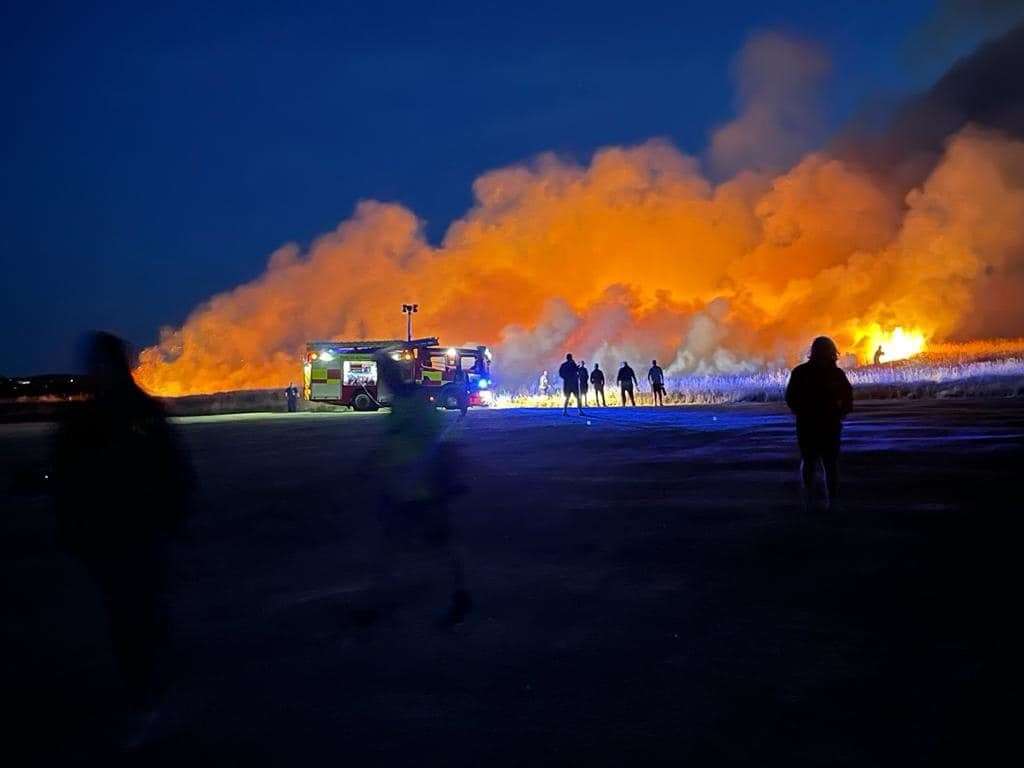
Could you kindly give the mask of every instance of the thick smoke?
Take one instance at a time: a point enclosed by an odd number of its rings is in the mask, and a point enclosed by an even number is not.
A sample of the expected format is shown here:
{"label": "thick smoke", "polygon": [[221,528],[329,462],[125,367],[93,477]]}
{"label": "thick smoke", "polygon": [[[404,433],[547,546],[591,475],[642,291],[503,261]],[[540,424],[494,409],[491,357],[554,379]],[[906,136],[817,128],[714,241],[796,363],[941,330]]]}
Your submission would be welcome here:
{"label": "thick smoke", "polygon": [[[265,275],[197,308],[181,328],[166,330],[159,344],[143,352],[137,376],[146,387],[167,394],[280,385],[297,376],[302,345],[309,339],[402,336],[401,302],[418,301],[417,329],[451,343],[486,343],[494,347],[499,380],[512,387],[533,381],[541,370],[555,368],[566,351],[612,370],[623,358],[638,363],[658,357],[673,372],[741,371],[795,362],[813,335],[832,333],[845,351],[869,356],[879,329],[911,328],[936,341],[968,333],[1022,333],[1020,309],[1009,324],[978,292],[999,284],[998,301],[1015,308],[1024,282],[1024,144],[1008,132],[964,120],[940,141],[926,165],[915,166],[917,182],[902,189],[874,160],[892,147],[855,142],[804,155],[784,171],[744,170],[717,185],[704,176],[698,160],[661,141],[599,150],[585,167],[551,156],[484,174],[474,183],[474,208],[451,226],[439,248],[425,242],[417,216],[399,205],[363,201],[351,218],[303,252],[289,245],[272,255]],[[744,111],[735,124],[750,127]]]}
{"label": "thick smoke", "polygon": [[1024,21],[1024,0],[938,0],[931,16],[910,38],[914,59],[920,59],[923,55],[926,59],[945,56],[961,45],[974,43]]}
{"label": "thick smoke", "polygon": [[821,138],[819,91],[829,67],[828,59],[819,47],[811,43],[792,39],[774,32],[766,32],[754,36],[747,42],[734,64],[734,72],[737,82],[738,117],[716,129],[711,138],[709,157],[712,168],[719,177],[729,177],[742,170],[780,170],[789,166]]}

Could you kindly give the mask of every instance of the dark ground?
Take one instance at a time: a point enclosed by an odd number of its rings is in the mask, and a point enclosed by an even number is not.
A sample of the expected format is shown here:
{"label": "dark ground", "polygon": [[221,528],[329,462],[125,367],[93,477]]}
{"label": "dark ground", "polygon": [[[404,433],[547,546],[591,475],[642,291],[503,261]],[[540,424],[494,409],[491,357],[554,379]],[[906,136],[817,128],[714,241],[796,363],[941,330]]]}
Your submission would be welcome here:
{"label": "dark ground", "polygon": [[[461,430],[466,478],[473,487],[454,512],[477,608],[465,624],[447,633],[434,625],[443,607],[443,578],[410,561],[405,604],[368,630],[352,627],[348,608],[364,593],[374,527],[364,460],[387,416],[307,414],[190,419],[179,423],[200,481],[190,538],[176,547],[174,683],[155,742],[135,760],[138,764],[307,765],[848,765],[974,763],[1000,747],[1016,711],[1002,709],[1004,623],[1016,613],[1024,400],[859,403],[846,431],[843,510],[829,515],[799,512],[792,422],[776,405],[595,411],[590,423],[549,410],[472,412]],[[2,751],[30,746],[38,764],[121,764],[105,759],[119,692],[97,595],[79,566],[55,549],[49,501],[24,481],[48,452],[48,424],[0,425],[4,693],[9,702]]]}

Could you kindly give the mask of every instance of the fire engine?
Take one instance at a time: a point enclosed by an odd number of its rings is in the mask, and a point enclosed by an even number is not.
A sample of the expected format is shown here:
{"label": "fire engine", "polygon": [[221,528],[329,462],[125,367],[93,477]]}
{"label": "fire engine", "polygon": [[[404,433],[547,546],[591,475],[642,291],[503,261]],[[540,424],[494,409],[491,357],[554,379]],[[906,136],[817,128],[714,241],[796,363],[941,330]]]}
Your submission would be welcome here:
{"label": "fire engine", "polygon": [[[429,400],[446,409],[460,408],[459,386],[467,388],[469,406],[488,406],[492,401],[490,369],[491,354],[487,347],[442,347],[436,337],[405,340],[316,341],[307,342],[303,374],[305,398],[310,401],[349,406],[358,411],[370,411],[389,404],[391,395],[379,380],[378,355],[386,355],[398,363],[406,382],[414,383]],[[465,383],[457,382],[456,377],[459,370],[464,374]]]}

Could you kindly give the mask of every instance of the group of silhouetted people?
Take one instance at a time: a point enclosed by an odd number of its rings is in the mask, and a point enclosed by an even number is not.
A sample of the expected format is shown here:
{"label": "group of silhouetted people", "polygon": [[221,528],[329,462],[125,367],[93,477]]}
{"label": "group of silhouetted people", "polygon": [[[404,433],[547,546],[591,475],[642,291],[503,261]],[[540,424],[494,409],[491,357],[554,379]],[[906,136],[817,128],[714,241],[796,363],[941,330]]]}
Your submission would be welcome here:
{"label": "group of silhouetted people", "polygon": [[[558,373],[563,383],[564,406],[563,413],[567,414],[571,399],[575,398],[578,412],[583,413],[582,408],[589,405],[588,394],[591,387],[594,391],[594,407],[606,407],[605,390],[605,375],[596,362],[592,371],[588,370],[584,360],[577,364],[570,352],[559,368]],[[635,390],[638,385],[638,379],[635,372],[627,361],[623,361],[616,378],[620,391],[620,406],[636,405]],[[664,372],[655,359],[652,364],[647,377],[652,389],[653,405],[664,406],[665,380]],[[547,396],[549,389],[548,374],[545,370],[539,380],[538,393],[543,396]]]}
{"label": "group of silhouetted people", "polygon": [[[808,361],[795,367],[792,371],[785,395],[786,403],[796,417],[797,440],[801,456],[801,476],[805,505],[810,505],[818,466],[822,468],[827,496],[825,506],[832,506],[838,492],[838,460],[843,418],[852,411],[852,388],[844,372],[838,366],[839,353],[835,343],[829,337],[817,337],[812,344]],[[604,389],[605,377],[598,364],[589,372],[584,361],[577,364],[570,352],[560,367],[558,373],[563,382],[564,405],[562,414],[567,414],[571,399],[575,398],[579,414],[587,403],[588,384],[594,388],[596,406],[605,406]],[[634,389],[638,382],[635,372],[624,360],[616,378],[620,390],[620,405],[635,404]],[[664,371],[653,359],[647,377],[651,386],[654,406],[664,405],[665,382]],[[547,370],[541,377],[541,394],[547,394]],[[883,352],[880,346],[873,357],[877,365]]]}

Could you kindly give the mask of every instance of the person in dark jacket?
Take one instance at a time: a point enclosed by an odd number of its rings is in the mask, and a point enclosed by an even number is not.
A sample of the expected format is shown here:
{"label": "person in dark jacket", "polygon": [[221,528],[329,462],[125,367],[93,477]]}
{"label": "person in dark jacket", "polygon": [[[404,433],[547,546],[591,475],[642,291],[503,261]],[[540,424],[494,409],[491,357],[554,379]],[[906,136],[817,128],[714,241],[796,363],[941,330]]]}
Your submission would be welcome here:
{"label": "person in dark jacket", "polygon": [[589,405],[588,401],[589,379],[589,370],[587,369],[585,361],[581,361],[578,370],[580,395],[582,403],[582,405]]}
{"label": "person in dark jacket", "polygon": [[573,359],[572,354],[567,354],[565,360],[559,368],[559,375],[563,382],[563,391],[565,399],[563,410],[563,415],[567,414],[568,405],[571,397],[575,396],[579,413],[583,413],[580,397],[580,390],[579,386],[580,380],[578,367]]}
{"label": "person in dark jacket", "polygon": [[156,719],[161,696],[160,663],[168,638],[169,623],[165,597],[168,539],[184,525],[192,475],[186,457],[177,444],[160,405],[137,386],[132,377],[126,347],[118,337],[102,332],[89,336],[86,362],[94,386],[91,399],[72,407],[58,430],[55,452],[55,497],[59,544],[83,562],[101,592],[108,619],[114,656],[129,696],[129,719],[121,745],[126,748],[141,746]]}
{"label": "person in dark jacket", "polygon": [[293,413],[297,411],[297,408],[299,393],[297,386],[295,386],[294,382],[290,382],[285,391],[288,412]]}
{"label": "person in dark jacket", "polygon": [[461,365],[458,365],[454,373],[453,380],[456,393],[458,408],[462,417],[465,417],[468,411],[470,397],[469,392],[470,383],[466,371],[462,369]]}
{"label": "person in dark jacket", "polygon": [[590,382],[594,389],[595,397],[595,406],[606,407],[606,403],[604,391],[605,381],[604,373],[600,369],[598,363],[594,363],[594,368],[590,375]]}
{"label": "person in dark jacket", "polygon": [[792,372],[785,393],[786,403],[795,415],[798,443],[801,455],[801,472],[805,503],[809,502],[819,461],[823,467],[828,495],[827,506],[831,507],[835,502],[838,490],[838,463],[843,418],[853,410],[852,388],[845,374],[837,365],[838,351],[834,342],[829,337],[817,337],[812,344],[808,361],[795,367]]}
{"label": "person in dark jacket", "polygon": [[638,381],[634,370],[624,360],[622,366],[619,370],[617,376],[617,381],[620,387],[620,397],[621,405],[625,407],[627,395],[633,407],[636,405],[634,395],[634,387]]}
{"label": "person in dark jacket", "polygon": [[652,388],[653,404],[656,406],[664,406],[663,397],[665,389],[664,384],[664,370],[658,365],[656,360],[652,360],[652,364],[647,376]]}

